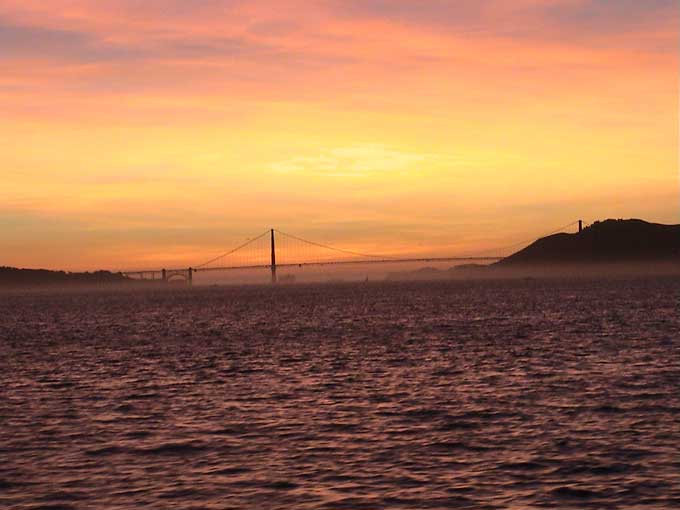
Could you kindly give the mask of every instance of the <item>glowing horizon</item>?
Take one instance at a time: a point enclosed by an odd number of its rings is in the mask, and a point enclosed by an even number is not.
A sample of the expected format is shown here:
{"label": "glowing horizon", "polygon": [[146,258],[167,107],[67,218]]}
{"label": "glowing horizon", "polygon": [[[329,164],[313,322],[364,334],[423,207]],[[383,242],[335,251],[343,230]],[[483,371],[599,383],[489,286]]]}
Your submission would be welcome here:
{"label": "glowing horizon", "polygon": [[0,6],[0,132],[2,265],[67,269],[182,267],[199,263],[270,227],[348,249],[369,253],[451,255],[481,252],[536,236],[569,221],[636,217],[666,223],[678,223],[678,7],[676,1],[584,0],[390,1],[371,0],[275,1],[213,0],[194,5],[184,0],[106,0],[96,3],[85,0],[4,0]]}

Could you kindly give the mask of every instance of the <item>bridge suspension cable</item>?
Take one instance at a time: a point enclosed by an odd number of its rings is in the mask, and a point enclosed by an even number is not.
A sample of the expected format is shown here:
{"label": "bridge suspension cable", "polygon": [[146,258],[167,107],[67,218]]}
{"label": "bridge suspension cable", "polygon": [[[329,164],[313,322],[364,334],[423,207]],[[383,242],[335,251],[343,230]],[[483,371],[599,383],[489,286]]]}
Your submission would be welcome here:
{"label": "bridge suspension cable", "polygon": [[382,259],[380,260],[396,259],[396,257],[381,255],[367,254],[339,248],[307,240],[281,231],[277,229],[274,229],[275,232],[281,235],[303,243],[320,248],[325,249],[344,254],[372,259]]}
{"label": "bridge suspension cable", "polygon": [[211,264],[246,247],[251,244],[261,239],[270,233],[269,229],[258,236],[248,240],[248,241],[228,251],[201,264],[195,266],[195,270],[196,269],[202,268]]}
{"label": "bridge suspension cable", "polygon": [[[279,235],[277,261],[279,266],[304,265],[319,265],[345,263],[359,263],[363,261],[367,263],[401,261],[470,260],[498,259],[502,258],[501,253],[519,246],[529,244],[537,238],[533,238],[499,248],[478,252],[475,256],[461,257],[446,257],[442,258],[432,257],[409,259],[386,255],[372,254],[350,250],[308,240],[277,229],[270,229],[232,249],[195,266],[194,269],[204,270],[270,267],[269,253],[270,245],[267,237],[273,232]],[[545,237],[561,232],[577,224],[578,220],[566,224],[539,237]],[[224,267],[208,266],[235,254],[236,258],[230,258],[228,263],[223,263]],[[331,258],[330,253],[340,254],[351,257],[341,259]],[[486,256],[491,252],[495,253],[493,257]]]}
{"label": "bridge suspension cable", "polygon": [[499,254],[508,250],[516,248],[520,246],[527,246],[532,243],[538,239],[550,236],[559,233],[563,232],[567,229],[578,224],[580,222],[577,220],[544,234],[517,242],[499,248],[495,248],[488,250],[483,250],[479,253],[482,255],[489,253]]}

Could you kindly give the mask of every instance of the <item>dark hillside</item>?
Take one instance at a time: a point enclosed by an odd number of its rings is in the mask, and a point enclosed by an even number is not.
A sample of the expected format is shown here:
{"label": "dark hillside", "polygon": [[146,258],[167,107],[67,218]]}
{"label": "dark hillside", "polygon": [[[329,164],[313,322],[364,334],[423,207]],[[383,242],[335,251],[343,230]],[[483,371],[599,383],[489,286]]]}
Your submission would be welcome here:
{"label": "dark hillside", "polygon": [[130,282],[131,280],[121,274],[104,271],[77,273],[73,273],[61,271],[53,271],[41,269],[37,270],[31,269],[21,269],[9,267],[0,267],[0,287],[13,287],[42,286],[46,285],[55,286],[80,285],[91,285],[114,284]]}
{"label": "dark hillside", "polygon": [[597,222],[576,234],[558,234],[539,239],[528,247],[504,259],[495,265],[500,267],[560,264],[577,264],[661,261],[669,262],[676,261],[680,264],[680,225],[666,225],[650,223],[638,219],[622,220],[610,220]]}

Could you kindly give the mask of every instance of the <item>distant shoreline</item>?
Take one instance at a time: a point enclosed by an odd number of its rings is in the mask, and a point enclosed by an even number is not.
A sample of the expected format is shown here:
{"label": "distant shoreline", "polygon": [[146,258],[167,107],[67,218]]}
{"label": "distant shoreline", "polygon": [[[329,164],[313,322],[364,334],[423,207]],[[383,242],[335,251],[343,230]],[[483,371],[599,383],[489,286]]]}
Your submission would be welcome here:
{"label": "distant shoreline", "polygon": [[75,272],[57,271],[42,269],[25,269],[5,266],[0,268],[0,289],[40,287],[56,287],[65,286],[69,287],[90,286],[118,286],[139,283],[121,274],[103,270],[91,272]]}

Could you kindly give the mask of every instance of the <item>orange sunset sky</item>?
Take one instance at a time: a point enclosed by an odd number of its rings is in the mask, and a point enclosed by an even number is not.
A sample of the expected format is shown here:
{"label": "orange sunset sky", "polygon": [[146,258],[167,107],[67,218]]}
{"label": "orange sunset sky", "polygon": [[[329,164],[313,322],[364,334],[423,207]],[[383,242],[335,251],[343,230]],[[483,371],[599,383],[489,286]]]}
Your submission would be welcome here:
{"label": "orange sunset sky", "polygon": [[474,253],[533,237],[578,218],[639,217],[665,223],[678,223],[678,45],[680,9],[676,0],[69,0],[0,0],[0,265],[70,269],[167,267],[197,264],[270,227],[353,250],[409,256]]}

